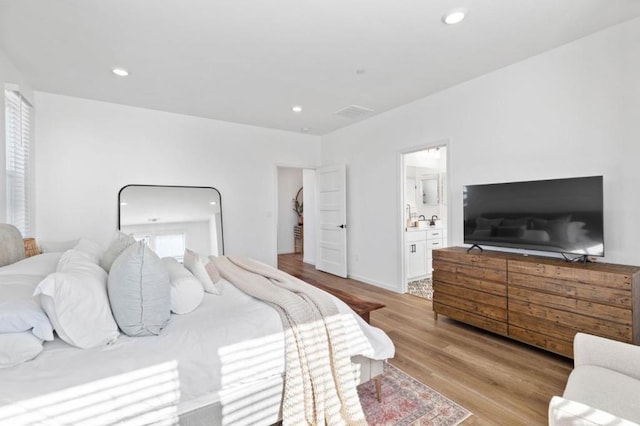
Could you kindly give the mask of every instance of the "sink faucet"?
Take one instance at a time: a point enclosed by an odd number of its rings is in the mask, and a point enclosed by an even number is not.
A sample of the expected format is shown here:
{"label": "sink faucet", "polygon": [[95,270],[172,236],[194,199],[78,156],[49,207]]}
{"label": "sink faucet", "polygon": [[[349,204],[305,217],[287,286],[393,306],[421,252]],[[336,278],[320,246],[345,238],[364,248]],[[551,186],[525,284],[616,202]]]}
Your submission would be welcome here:
{"label": "sink faucet", "polygon": [[438,216],[437,215],[433,215],[431,218],[429,225],[430,226],[434,226],[436,225],[435,221],[438,220]]}
{"label": "sink faucet", "polygon": [[417,218],[420,220],[426,220],[425,216],[423,215],[421,215]]}

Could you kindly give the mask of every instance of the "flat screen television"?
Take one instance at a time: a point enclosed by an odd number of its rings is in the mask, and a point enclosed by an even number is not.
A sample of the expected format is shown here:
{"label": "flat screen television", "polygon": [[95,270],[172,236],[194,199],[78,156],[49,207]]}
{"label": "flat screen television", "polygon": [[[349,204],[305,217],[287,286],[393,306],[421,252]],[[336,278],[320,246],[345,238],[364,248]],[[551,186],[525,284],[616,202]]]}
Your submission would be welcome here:
{"label": "flat screen television", "polygon": [[603,176],[598,176],[464,186],[463,193],[464,219],[464,240],[466,244],[493,246],[590,256],[604,256],[603,217]]}

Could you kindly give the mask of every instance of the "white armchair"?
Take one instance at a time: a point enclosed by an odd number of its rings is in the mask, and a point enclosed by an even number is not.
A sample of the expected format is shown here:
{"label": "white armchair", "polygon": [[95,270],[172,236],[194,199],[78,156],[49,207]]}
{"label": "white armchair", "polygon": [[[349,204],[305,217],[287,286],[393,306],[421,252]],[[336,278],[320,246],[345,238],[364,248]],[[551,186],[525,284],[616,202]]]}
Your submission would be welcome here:
{"label": "white armchair", "polygon": [[570,375],[562,397],[554,396],[549,405],[549,424],[553,426],[598,425],[618,426],[637,425],[640,421],[640,347],[588,334],[578,333],[574,340],[574,369]]}

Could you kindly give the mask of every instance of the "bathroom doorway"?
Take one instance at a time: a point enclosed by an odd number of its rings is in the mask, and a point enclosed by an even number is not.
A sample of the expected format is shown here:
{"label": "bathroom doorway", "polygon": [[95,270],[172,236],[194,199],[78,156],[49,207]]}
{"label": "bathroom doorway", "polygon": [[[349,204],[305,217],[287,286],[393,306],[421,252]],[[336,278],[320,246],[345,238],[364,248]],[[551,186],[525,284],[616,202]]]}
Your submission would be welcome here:
{"label": "bathroom doorway", "polygon": [[434,249],[447,247],[448,243],[447,231],[448,221],[448,143],[443,142],[402,153],[402,180],[403,184],[402,205],[403,212],[402,233],[403,272],[402,276],[403,291],[430,300],[433,292],[431,279],[432,271],[432,253]]}

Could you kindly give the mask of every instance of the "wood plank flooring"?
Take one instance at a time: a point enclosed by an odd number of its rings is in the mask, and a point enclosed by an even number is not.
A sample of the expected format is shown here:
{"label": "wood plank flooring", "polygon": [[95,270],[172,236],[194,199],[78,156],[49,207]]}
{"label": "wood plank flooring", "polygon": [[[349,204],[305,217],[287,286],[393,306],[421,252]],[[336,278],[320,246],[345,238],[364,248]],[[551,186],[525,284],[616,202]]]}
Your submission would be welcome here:
{"label": "wood plank flooring", "polygon": [[396,356],[389,362],[473,412],[473,416],[465,421],[463,425],[546,425],[548,403],[553,395],[561,395],[573,365],[572,360],[519,343],[455,321],[441,315],[436,323],[434,319],[431,301],[407,294],[399,294],[350,279],[343,279],[317,270],[311,265],[303,264],[301,254],[286,254],[278,256],[279,268],[289,273],[316,280],[327,286],[349,292],[363,299],[384,303],[387,307],[371,313],[371,324],[385,331],[396,345]]}

